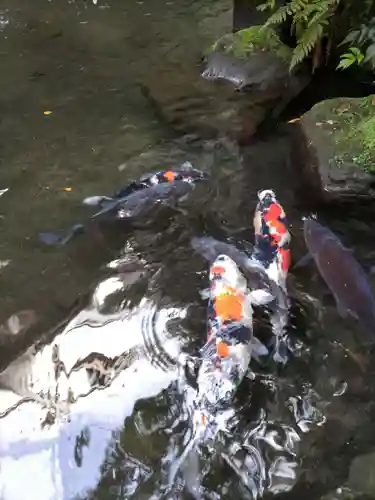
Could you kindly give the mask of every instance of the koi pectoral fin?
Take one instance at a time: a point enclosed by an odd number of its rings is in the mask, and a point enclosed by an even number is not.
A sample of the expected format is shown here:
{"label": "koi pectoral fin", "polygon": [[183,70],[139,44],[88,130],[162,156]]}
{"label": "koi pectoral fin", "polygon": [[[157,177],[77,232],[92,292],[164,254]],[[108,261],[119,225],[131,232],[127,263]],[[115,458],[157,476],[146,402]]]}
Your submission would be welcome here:
{"label": "koi pectoral fin", "polygon": [[249,369],[246,374],[245,377],[252,381],[254,381],[256,378],[256,374],[252,371]]}
{"label": "koi pectoral fin", "polygon": [[205,288],[207,289],[200,290],[199,293],[202,300],[208,300],[210,297],[210,288]]}
{"label": "koi pectoral fin", "polygon": [[257,289],[259,290],[254,290],[250,292],[250,298],[251,302],[255,305],[263,305],[271,303],[275,298],[272,294],[262,289]]}
{"label": "koi pectoral fin", "polygon": [[104,196],[92,196],[84,199],[82,203],[85,205],[92,206],[96,206],[100,205],[103,201],[114,201],[114,199],[110,197]]}
{"label": "koi pectoral fin", "polygon": [[313,261],[313,257],[309,251],[307,254],[298,261],[292,266],[293,269],[303,267],[309,264]]}

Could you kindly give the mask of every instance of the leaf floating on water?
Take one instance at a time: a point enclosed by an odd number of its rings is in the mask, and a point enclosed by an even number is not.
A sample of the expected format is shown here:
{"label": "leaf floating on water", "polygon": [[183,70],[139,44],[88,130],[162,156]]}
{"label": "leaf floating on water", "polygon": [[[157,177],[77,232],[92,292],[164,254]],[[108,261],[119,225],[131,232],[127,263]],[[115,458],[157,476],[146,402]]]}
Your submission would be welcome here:
{"label": "leaf floating on water", "polygon": [[23,310],[10,316],[6,322],[0,326],[0,333],[5,334],[12,335],[16,335],[23,331],[27,329],[35,323],[37,318],[36,313],[32,310]]}
{"label": "leaf floating on water", "polygon": [[9,189],[10,188],[4,188],[6,189],[1,189],[0,192],[0,196],[1,196],[6,193]]}
{"label": "leaf floating on water", "polygon": [[296,123],[300,121],[302,117],[297,117],[295,118],[290,120],[286,123],[294,124],[292,123]]}
{"label": "leaf floating on water", "polygon": [[333,394],[334,397],[337,397],[343,395],[346,391],[348,386],[347,382],[342,382],[342,383],[338,388]]}

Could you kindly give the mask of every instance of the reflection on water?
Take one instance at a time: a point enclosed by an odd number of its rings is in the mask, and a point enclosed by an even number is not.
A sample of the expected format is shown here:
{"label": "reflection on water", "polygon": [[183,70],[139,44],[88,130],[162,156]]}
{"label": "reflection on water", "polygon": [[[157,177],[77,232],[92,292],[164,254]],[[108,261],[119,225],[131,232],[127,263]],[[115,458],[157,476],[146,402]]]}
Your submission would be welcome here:
{"label": "reflection on water", "polygon": [[[57,2],[8,0],[0,12],[1,53],[8,71],[0,73],[2,168],[0,207],[2,235],[0,249],[0,496],[3,500],[96,498],[178,499],[197,494],[198,475],[201,498],[262,498],[270,494],[315,500],[344,482],[353,452],[346,443],[368,446],[372,430],[372,395],[365,378],[370,369],[369,356],[353,341],[353,328],[340,320],[322,282],[312,278],[314,271],[303,269],[290,273],[288,287],[291,297],[289,334],[290,359],[284,368],[269,359],[250,362],[256,380],[244,379],[234,401],[235,418],[227,434],[221,433],[215,442],[199,448],[198,461],[188,460],[171,485],[170,472],[191,438],[188,404],[193,390],[181,375],[178,363],[181,352],[196,355],[206,339],[206,305],[200,294],[208,286],[207,262],[191,250],[191,237],[209,235],[244,247],[253,240],[252,220],[257,190],[272,187],[291,218],[293,256],[297,260],[304,250],[298,201],[304,197],[293,171],[295,140],[290,128],[282,128],[242,149],[230,137],[243,103],[224,86],[212,86],[200,78],[199,58],[203,47],[232,26],[231,3],[224,0],[129,2]],[[139,175],[181,165],[185,160],[212,175],[209,183],[197,187],[183,204],[183,214],[162,206],[135,226],[97,226],[62,249],[45,248],[37,241],[38,232],[68,227],[88,214],[80,202],[87,196],[109,194]],[[363,217],[349,210],[344,221],[341,208],[325,216],[331,228],[351,235]],[[254,320],[255,335],[266,345],[273,343],[269,320],[258,307]],[[360,256],[369,254],[374,229],[370,216],[359,243]]]}
{"label": "reflection on water", "polygon": [[[170,319],[183,318],[186,313],[184,308],[156,308],[154,301],[144,299],[135,309],[104,315],[91,307],[84,310],[49,344],[33,355],[28,353],[12,364],[1,375],[1,384],[11,390],[2,390],[1,397],[2,437],[1,441],[2,491],[6,498],[19,498],[20,492],[17,483],[6,481],[7,476],[18,474],[37,484],[35,494],[39,498],[69,498],[82,493],[82,488],[95,487],[111,436],[132,413],[135,404],[138,399],[155,396],[175,379],[176,371],[174,361],[178,356],[179,346],[178,337],[167,336],[165,327]],[[165,361],[154,367],[149,358]],[[156,345],[162,353],[162,357],[156,354]],[[111,294],[111,288],[107,286],[107,296]]]}

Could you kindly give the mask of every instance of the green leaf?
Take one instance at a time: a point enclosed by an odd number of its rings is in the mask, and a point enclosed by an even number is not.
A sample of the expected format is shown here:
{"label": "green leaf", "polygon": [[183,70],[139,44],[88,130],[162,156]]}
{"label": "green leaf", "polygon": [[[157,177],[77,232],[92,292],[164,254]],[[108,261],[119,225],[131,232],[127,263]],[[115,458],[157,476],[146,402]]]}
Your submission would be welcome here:
{"label": "green leaf", "polygon": [[339,45],[340,46],[346,44],[355,42],[358,37],[360,33],[360,31],[359,30],[355,30],[350,32],[349,33]]}
{"label": "green leaf", "polygon": [[346,69],[356,62],[357,61],[353,58],[346,57],[342,57],[336,69],[346,70],[344,69]]}
{"label": "green leaf", "polygon": [[374,58],[375,56],[375,44],[372,44],[367,48],[365,57],[364,61],[366,62]]}
{"label": "green leaf", "polygon": [[362,55],[362,53],[360,49],[356,47],[351,47],[350,46],[349,51],[352,52],[355,57],[358,58]]}
{"label": "green leaf", "polygon": [[368,26],[364,26],[361,31],[360,34],[359,38],[358,38],[357,42],[360,46],[363,43],[368,36],[369,30],[367,27]]}
{"label": "green leaf", "polygon": [[356,47],[351,47],[350,46],[349,51],[346,55],[346,56],[351,53],[353,54],[356,61],[359,65],[363,63],[365,55],[364,57],[364,55],[360,49]]}
{"label": "green leaf", "polygon": [[373,27],[369,29],[368,34],[368,40],[371,41],[375,41],[375,27]]}

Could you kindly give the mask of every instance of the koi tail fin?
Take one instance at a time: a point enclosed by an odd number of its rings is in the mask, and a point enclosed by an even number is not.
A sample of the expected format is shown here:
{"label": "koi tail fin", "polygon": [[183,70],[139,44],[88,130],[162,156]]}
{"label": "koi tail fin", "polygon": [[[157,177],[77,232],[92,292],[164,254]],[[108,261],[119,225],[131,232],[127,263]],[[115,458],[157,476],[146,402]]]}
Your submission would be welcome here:
{"label": "koi tail fin", "polygon": [[273,356],[273,360],[278,363],[285,365],[289,358],[288,354],[289,350],[288,346],[286,342],[286,338],[285,336],[283,337],[275,337],[275,348]]}
{"label": "koi tail fin", "polygon": [[273,357],[273,361],[284,364],[286,363],[289,357],[288,355],[289,349],[287,342],[287,335],[285,331],[287,324],[287,315],[283,314],[278,314],[277,312],[271,315],[271,321],[272,329],[274,336],[274,343],[275,347]]}
{"label": "koi tail fin", "polygon": [[84,226],[81,224],[76,224],[70,228],[67,232],[58,233],[50,232],[45,232],[39,233],[39,238],[44,244],[52,246],[64,245],[70,241],[75,235],[84,233]]}
{"label": "koi tail fin", "polygon": [[[194,462],[194,469],[198,469],[198,458],[197,447],[200,437],[199,433],[195,432],[192,437],[190,441],[185,448],[185,449],[181,455],[171,466],[169,473],[168,482],[169,486],[172,486],[175,482],[176,477],[178,473],[185,461],[189,460],[189,462]],[[197,471],[197,472],[199,476],[199,471]]]}

